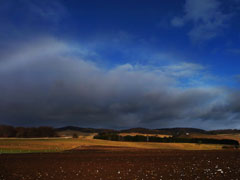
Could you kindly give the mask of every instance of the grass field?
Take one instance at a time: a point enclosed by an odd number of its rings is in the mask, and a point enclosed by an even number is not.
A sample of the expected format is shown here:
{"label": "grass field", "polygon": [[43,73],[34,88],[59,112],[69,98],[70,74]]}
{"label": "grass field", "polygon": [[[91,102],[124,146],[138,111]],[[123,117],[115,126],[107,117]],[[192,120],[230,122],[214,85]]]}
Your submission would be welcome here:
{"label": "grass field", "polygon": [[213,145],[201,144],[179,143],[162,143],[140,142],[121,142],[101,140],[97,139],[93,139],[93,134],[86,136],[81,136],[77,139],[71,138],[33,138],[29,139],[25,138],[4,138],[0,139],[0,153],[23,153],[46,152],[60,152],[73,149],[80,148],[95,146],[103,146],[122,147],[134,148],[157,149],[169,149],[192,150],[211,150],[222,149],[222,145]]}

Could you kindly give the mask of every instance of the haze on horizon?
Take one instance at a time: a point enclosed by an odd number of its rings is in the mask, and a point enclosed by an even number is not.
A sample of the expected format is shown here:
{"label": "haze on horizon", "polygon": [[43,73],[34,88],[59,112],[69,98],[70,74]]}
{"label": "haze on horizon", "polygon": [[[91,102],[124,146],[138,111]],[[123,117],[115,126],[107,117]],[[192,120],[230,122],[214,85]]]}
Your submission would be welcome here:
{"label": "haze on horizon", "polygon": [[0,124],[7,124],[17,126],[38,126],[47,125],[57,127],[69,125],[86,127],[109,128],[125,128],[138,127],[155,128],[178,127],[191,127],[208,129],[229,128],[240,128],[240,23],[240,0],[161,0],[131,0],[127,1],[95,0],[91,1],[83,0],[79,1],[51,0],[7,0],[0,2]]}

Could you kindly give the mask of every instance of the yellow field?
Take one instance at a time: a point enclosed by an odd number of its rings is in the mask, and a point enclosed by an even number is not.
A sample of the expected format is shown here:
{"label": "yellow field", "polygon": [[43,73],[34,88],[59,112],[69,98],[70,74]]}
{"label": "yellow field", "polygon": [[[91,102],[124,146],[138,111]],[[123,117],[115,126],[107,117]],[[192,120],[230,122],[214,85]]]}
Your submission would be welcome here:
{"label": "yellow field", "polygon": [[65,131],[61,131],[57,133],[58,136],[65,137],[72,137],[73,134],[78,134],[76,135],[84,137],[93,136],[97,134],[98,133],[89,133],[81,132],[73,130],[63,130]]}
{"label": "yellow field", "polygon": [[69,138],[35,138],[29,139],[23,138],[19,139],[15,138],[10,138],[0,139],[0,153],[17,153],[40,152],[59,152],[72,149],[79,148],[79,149],[94,146],[102,146],[123,147],[134,148],[157,149],[168,149],[191,150],[211,150],[222,149],[222,145],[193,144],[189,143],[162,143],[140,142],[129,142],[109,141],[105,140],[93,139],[93,134],[87,136],[81,136],[77,139]]}
{"label": "yellow field", "polygon": [[129,136],[127,135],[132,136],[140,135],[143,136],[154,136],[162,138],[167,137],[172,137],[172,135],[168,135],[158,134],[148,134],[134,133],[121,133],[118,135],[123,136]]}
{"label": "yellow field", "polygon": [[183,137],[196,138],[205,138],[220,139],[228,139],[237,140],[240,144],[240,134],[219,134],[215,135],[199,134],[190,134],[189,136],[185,136]]}

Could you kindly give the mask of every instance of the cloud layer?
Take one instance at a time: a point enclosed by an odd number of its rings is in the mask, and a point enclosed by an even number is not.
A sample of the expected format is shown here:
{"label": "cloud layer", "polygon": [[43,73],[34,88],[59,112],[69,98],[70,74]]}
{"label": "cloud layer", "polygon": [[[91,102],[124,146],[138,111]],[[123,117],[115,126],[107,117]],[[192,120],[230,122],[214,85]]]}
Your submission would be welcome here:
{"label": "cloud layer", "polygon": [[208,86],[205,76],[207,76],[206,69],[203,65],[183,62],[161,66],[151,66],[136,64],[128,64],[118,65],[112,68],[106,68],[87,59],[82,59],[75,55],[77,50],[81,52],[81,49],[74,48],[73,45],[48,37],[44,37],[21,45],[21,48],[15,47],[11,47],[11,52],[5,51],[0,58],[0,123],[4,123],[16,125],[51,125],[56,126],[71,125],[95,127],[123,128],[141,126],[153,128],[183,126],[208,128],[235,127],[239,119],[240,111],[240,95],[236,92],[230,92],[223,88]]}

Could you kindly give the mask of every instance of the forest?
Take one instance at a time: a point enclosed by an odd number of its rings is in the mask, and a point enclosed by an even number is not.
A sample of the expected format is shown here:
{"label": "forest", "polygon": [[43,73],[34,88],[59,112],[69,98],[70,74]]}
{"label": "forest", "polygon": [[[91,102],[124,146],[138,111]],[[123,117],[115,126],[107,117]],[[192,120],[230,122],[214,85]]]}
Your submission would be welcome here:
{"label": "forest", "polygon": [[5,125],[0,125],[0,137],[9,137],[26,138],[44,137],[56,137],[57,135],[57,134],[54,129],[55,128],[45,126],[41,127],[16,127]]}

